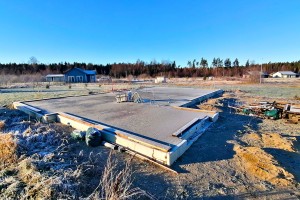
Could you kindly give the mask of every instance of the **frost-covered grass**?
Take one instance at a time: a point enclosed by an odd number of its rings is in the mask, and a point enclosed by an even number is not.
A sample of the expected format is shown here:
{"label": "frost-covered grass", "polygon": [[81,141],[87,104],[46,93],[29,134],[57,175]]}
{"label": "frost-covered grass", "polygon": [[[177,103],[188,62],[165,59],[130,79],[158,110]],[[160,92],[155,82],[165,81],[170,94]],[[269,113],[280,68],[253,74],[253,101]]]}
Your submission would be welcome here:
{"label": "frost-covered grass", "polygon": [[0,119],[5,125],[4,129],[0,131],[0,199],[129,199],[147,194],[133,185],[133,171],[131,165],[131,158],[124,166],[124,161],[119,163],[115,154],[109,154],[109,150],[103,147],[93,148],[86,146],[84,142],[75,140],[69,137],[74,128],[57,123],[45,124],[32,121],[26,121],[27,115],[21,111],[6,109],[0,109]]}
{"label": "frost-covered grass", "polygon": [[81,95],[87,95],[91,92],[96,93],[107,92],[112,90],[129,89],[139,87],[138,85],[132,85],[124,84],[120,85],[112,84],[108,85],[92,84],[72,84],[70,88],[68,84],[64,85],[50,85],[49,89],[47,89],[45,84],[37,87],[29,87],[23,88],[19,87],[15,88],[0,89],[0,106],[4,105],[8,105],[14,102],[19,101],[25,101],[37,99],[53,98],[58,97],[74,96]]}
{"label": "frost-covered grass", "polygon": [[287,85],[280,85],[264,84],[260,85],[256,84],[257,85],[223,85],[215,86],[226,91],[235,91],[239,90],[246,93],[247,95],[252,96],[256,96],[272,98],[280,98],[293,99],[297,96],[298,98],[300,95],[300,86],[296,87],[291,87]]}
{"label": "frost-covered grass", "polygon": [[62,86],[60,87],[54,87],[49,89],[45,89],[45,87],[41,88],[20,88],[6,89],[2,89],[0,95],[0,105],[7,105],[12,103],[16,101],[23,101],[37,99],[50,98],[67,96],[88,94],[89,91],[85,89],[80,89],[74,88],[68,89],[68,86]]}
{"label": "frost-covered grass", "polygon": [[[50,85],[50,89],[46,89],[46,83],[37,87],[16,88],[0,89],[0,105],[8,105],[16,101],[24,101],[38,99],[72,96],[83,95],[87,95],[91,92],[98,93],[105,92],[109,92],[113,90],[131,89],[135,89],[141,86],[137,84],[100,84],[96,83],[92,84],[72,84],[70,89],[68,84],[64,85]],[[286,84],[268,83],[260,85],[261,84],[213,84],[213,82],[208,85],[189,85],[186,87],[199,87],[205,89],[222,89],[226,91],[235,91],[239,90],[246,93],[246,95],[255,97],[256,96],[272,98],[291,99],[298,99],[300,96],[300,85],[294,84]],[[162,85],[165,86],[172,86],[172,84],[168,85]]]}
{"label": "frost-covered grass", "polygon": [[249,82],[249,80],[245,79],[230,80],[230,78],[226,78],[220,79],[213,80],[207,80],[189,79],[189,81],[180,80],[173,81],[170,85],[188,87],[194,87],[202,89],[222,89],[226,91],[232,91],[234,92],[238,90],[244,92],[246,96],[257,97],[257,96],[262,97],[273,98],[288,99],[292,99],[297,100],[300,96],[300,78],[294,79],[271,79],[273,78],[264,79],[262,84]]}

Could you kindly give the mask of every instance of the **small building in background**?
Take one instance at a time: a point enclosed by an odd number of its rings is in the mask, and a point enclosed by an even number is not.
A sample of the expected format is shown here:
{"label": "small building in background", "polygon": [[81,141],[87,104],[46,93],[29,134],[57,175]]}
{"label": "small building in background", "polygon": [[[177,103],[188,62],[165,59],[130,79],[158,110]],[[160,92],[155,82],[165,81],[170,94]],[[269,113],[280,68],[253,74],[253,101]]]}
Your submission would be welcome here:
{"label": "small building in background", "polygon": [[160,77],[156,77],[155,82],[156,83],[166,83],[166,78],[163,76],[158,76]]}
{"label": "small building in background", "polygon": [[94,70],[86,70],[79,68],[75,67],[75,68],[69,70],[65,72],[65,82],[70,83],[89,83],[96,82],[96,78],[97,72]]}
{"label": "small building in background", "polygon": [[112,78],[109,76],[100,76],[97,80],[97,82],[102,83],[111,83],[112,82]]}
{"label": "small building in background", "polygon": [[266,72],[256,71],[247,71],[249,72],[245,72],[247,73],[243,75],[243,78],[251,78],[256,77],[260,78],[258,77],[264,78],[268,78],[269,76],[270,75]]}
{"label": "small building in background", "polygon": [[63,78],[65,77],[64,74],[50,74],[46,75],[46,82],[64,82],[65,79]]}
{"label": "small building in background", "polygon": [[274,78],[294,78],[298,77],[298,74],[291,71],[279,71],[275,73],[271,76]]}

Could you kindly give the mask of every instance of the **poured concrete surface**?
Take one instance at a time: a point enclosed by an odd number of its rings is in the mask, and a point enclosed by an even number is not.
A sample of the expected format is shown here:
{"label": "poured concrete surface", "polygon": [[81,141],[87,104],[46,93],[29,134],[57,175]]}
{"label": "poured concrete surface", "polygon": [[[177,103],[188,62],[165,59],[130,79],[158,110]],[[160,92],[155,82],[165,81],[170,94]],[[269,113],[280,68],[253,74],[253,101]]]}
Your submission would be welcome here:
{"label": "poured concrete surface", "polygon": [[160,105],[164,105],[181,106],[190,102],[198,98],[216,91],[218,91],[219,90],[199,89],[195,88],[169,87],[152,87],[150,88],[145,88],[137,90],[143,100],[147,103],[147,102]]}
{"label": "poured concrete surface", "polygon": [[[179,144],[182,140],[171,135],[192,120],[196,118],[203,118],[208,115],[206,113],[194,112],[176,109],[170,106],[162,106],[156,103],[144,103],[140,104],[128,102],[124,103],[116,103],[115,94],[111,93],[107,94],[103,94],[77,97],[73,97],[27,102],[25,103],[31,106],[36,107],[47,112],[64,112],[69,113],[96,121],[118,129],[122,129],[131,132],[132,135],[150,140],[152,143],[166,149]],[[192,100],[200,96],[213,92],[208,90],[203,91],[198,89],[184,88],[147,88],[138,91],[143,99],[155,95],[155,100],[167,100],[169,96],[171,100],[167,105],[180,105]]]}

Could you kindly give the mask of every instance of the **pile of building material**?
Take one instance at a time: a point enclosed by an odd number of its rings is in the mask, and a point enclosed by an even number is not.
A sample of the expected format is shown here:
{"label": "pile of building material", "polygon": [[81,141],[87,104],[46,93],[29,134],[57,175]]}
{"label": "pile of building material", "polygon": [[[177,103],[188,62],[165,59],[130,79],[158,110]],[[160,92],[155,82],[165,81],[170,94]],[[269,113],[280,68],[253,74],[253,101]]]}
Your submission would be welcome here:
{"label": "pile of building material", "polygon": [[126,102],[127,102],[131,101],[131,97],[127,94],[129,93],[125,93],[121,94],[117,94],[116,97],[117,103]]}
{"label": "pile of building material", "polygon": [[294,105],[286,104],[283,114],[284,117],[288,119],[288,122],[294,123],[298,123],[300,120],[300,105]]}
{"label": "pile of building material", "polygon": [[132,91],[127,91],[129,92],[121,93],[117,94],[116,97],[117,103],[125,102],[129,102],[142,103],[142,100],[139,94],[140,93],[134,92],[132,95]]}
{"label": "pile of building material", "polygon": [[300,120],[300,106],[298,105],[292,105],[285,102],[275,102],[277,101],[272,102],[262,101],[262,102],[250,104],[248,105],[237,105],[239,104],[233,105],[228,105],[229,108],[233,108],[234,109],[238,112],[240,112],[244,114],[252,116],[256,116],[262,118],[275,119],[273,120],[280,119],[288,119],[288,122],[294,123],[298,123]]}

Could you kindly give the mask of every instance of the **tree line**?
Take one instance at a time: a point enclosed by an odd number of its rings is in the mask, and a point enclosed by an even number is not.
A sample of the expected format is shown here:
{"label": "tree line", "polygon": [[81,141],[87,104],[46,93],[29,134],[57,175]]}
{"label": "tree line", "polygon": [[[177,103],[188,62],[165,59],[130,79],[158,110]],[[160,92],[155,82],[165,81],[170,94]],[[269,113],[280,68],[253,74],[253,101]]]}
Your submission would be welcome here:
{"label": "tree line", "polygon": [[[29,74],[34,74],[38,73],[43,75],[63,73],[72,68],[77,67],[89,70],[96,70],[99,75],[108,75],[117,78],[126,77],[130,75],[135,76],[153,77],[157,76],[176,77],[207,77],[211,76],[218,77],[226,76],[233,77],[241,77],[249,71],[260,71],[261,65],[248,60],[243,66],[236,57],[232,62],[230,58],[223,59],[219,58],[214,58],[210,64],[204,57],[198,60],[195,59],[188,61],[186,66],[177,66],[176,61],[166,61],[160,62],[152,61],[148,63],[140,60],[138,60],[134,63],[120,63],[104,64],[80,63],[76,62],[72,63],[66,62],[46,64],[39,63],[36,58],[31,57],[28,63],[0,63],[0,74],[12,74],[16,75]],[[280,71],[292,71],[296,73],[300,73],[300,60],[293,62],[279,62],[273,63],[271,62],[262,64],[263,71],[269,73]]]}

